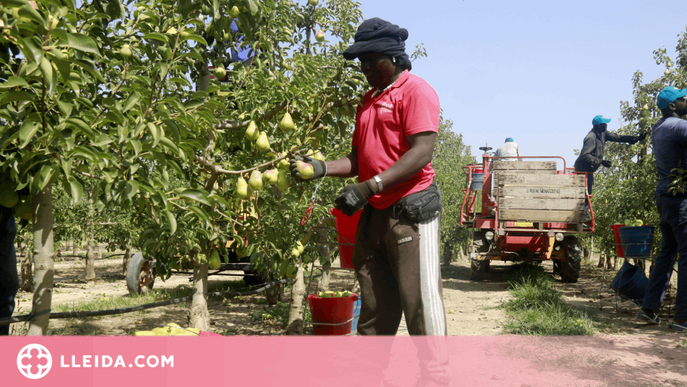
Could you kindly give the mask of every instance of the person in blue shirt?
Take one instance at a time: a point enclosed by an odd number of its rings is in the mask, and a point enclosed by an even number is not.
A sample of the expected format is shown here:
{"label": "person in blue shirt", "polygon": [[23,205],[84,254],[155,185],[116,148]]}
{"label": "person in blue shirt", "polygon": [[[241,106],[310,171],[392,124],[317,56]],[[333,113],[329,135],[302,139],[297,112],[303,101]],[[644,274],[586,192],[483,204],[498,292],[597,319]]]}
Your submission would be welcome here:
{"label": "person in blue shirt", "polygon": [[661,307],[661,297],[668,286],[676,259],[678,259],[678,278],[674,320],[670,326],[676,330],[687,331],[687,193],[670,192],[674,169],[687,166],[687,121],[680,117],[687,115],[687,89],[680,89],[670,86],[663,89],[657,97],[657,105],[662,113],[662,117],[652,128],[652,143],[659,180],[655,193],[655,199],[659,214],[659,224],[662,236],[662,246],[649,279],[642,306],[636,319],[658,325],[662,320],[655,314]]}
{"label": "person in blue shirt", "polygon": [[[642,134],[638,136],[620,135],[614,132],[607,131],[607,124],[612,120],[601,115],[597,115],[592,119],[593,129],[585,136],[582,149],[574,164],[575,172],[587,172],[587,194],[591,196],[594,182],[594,174],[600,166],[610,167],[613,163],[609,160],[604,160],[605,141],[608,141],[634,144],[645,139],[646,134]],[[585,205],[585,220],[587,217],[588,205]]]}

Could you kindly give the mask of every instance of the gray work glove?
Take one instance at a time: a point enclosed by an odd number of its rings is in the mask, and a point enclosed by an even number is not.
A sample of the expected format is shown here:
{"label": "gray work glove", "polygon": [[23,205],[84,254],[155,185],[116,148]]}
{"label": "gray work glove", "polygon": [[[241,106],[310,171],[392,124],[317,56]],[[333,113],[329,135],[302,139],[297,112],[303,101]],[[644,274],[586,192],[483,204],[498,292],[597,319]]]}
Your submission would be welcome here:
{"label": "gray work glove", "polygon": [[[292,176],[297,180],[295,181],[301,182],[304,180],[312,180],[316,179],[321,178],[325,175],[326,171],[326,162],[308,157],[296,156],[290,160],[290,164],[289,168]],[[303,178],[298,170],[297,161],[300,161],[312,165],[314,171],[311,177],[307,178]]]}

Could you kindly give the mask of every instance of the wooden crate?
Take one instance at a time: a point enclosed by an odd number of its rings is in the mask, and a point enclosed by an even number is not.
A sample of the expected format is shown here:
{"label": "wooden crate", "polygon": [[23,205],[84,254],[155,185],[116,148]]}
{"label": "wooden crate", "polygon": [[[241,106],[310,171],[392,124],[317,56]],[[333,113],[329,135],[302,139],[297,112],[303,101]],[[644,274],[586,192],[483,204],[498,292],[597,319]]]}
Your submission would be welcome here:
{"label": "wooden crate", "polygon": [[498,216],[500,221],[554,222],[569,223],[580,223],[584,221],[585,192],[585,175],[566,175],[550,174],[549,170],[542,169],[516,170],[503,169],[494,172],[494,185],[493,194],[498,204]]}
{"label": "wooden crate", "polygon": [[496,172],[503,171],[516,171],[522,173],[553,174],[557,174],[557,161],[512,161],[494,160],[491,165],[491,169]]}

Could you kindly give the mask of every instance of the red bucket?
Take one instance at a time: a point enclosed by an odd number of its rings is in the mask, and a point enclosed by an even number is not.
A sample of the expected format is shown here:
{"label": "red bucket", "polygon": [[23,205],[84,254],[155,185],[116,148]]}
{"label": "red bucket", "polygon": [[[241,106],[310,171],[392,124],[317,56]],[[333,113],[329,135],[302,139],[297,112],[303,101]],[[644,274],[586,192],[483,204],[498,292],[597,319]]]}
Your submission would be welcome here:
{"label": "red bucket", "polygon": [[340,260],[341,267],[344,268],[353,269],[352,258],[357,228],[360,216],[361,216],[362,210],[358,211],[350,217],[346,216],[344,213],[337,209],[330,210],[330,214],[334,215],[336,222],[336,228],[338,232],[338,236]]}
{"label": "red bucket", "polygon": [[620,258],[624,258],[624,253],[619,233],[619,229],[626,226],[623,224],[614,224],[610,226],[613,230],[617,255]]}
{"label": "red bucket", "polygon": [[347,335],[351,333],[354,314],[354,305],[358,297],[357,293],[347,297],[325,298],[321,298],[314,294],[310,294],[308,298],[312,319],[313,330],[315,335],[332,335],[336,336]]}

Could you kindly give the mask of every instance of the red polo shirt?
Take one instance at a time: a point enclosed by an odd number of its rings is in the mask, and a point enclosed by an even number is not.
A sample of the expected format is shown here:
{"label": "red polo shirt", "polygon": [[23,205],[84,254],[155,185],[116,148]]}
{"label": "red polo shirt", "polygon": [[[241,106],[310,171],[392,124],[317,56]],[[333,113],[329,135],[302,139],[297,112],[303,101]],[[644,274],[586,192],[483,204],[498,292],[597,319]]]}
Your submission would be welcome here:
{"label": "red polo shirt", "polygon": [[[386,170],[410,149],[407,137],[424,132],[438,132],[440,113],[440,105],[438,96],[434,90],[425,80],[405,70],[389,89],[373,98],[374,89],[366,93],[363,98],[363,106],[358,107],[352,145],[358,147],[357,153],[359,182],[365,181]],[[412,193],[423,190],[431,184],[435,173],[430,163],[409,179],[370,198],[369,203],[377,209],[387,208],[400,199]]]}

